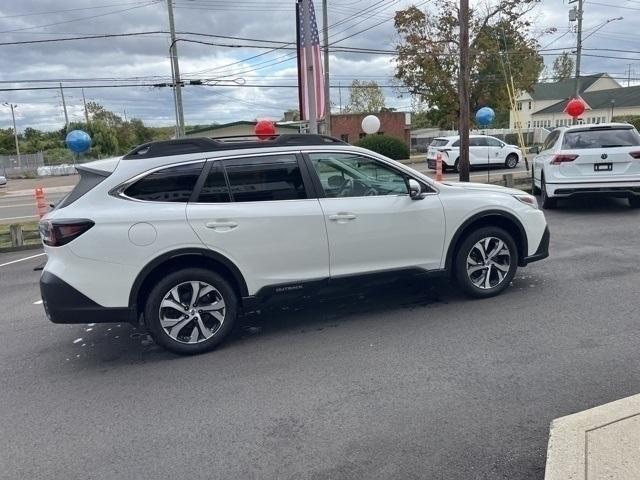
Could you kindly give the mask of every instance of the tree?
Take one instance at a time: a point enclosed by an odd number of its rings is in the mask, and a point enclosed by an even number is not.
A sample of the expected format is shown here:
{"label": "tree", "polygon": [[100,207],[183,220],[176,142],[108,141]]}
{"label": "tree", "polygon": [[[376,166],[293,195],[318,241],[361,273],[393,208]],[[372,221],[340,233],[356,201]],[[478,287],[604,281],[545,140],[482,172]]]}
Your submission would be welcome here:
{"label": "tree", "polygon": [[[529,35],[530,24],[523,16],[534,7],[535,0],[483,0],[470,13],[470,95],[472,111],[487,105],[498,111],[508,111],[510,106],[505,77],[512,77],[516,91],[531,91],[544,65],[542,57],[537,53],[539,45],[535,39]],[[414,6],[395,13],[395,26],[400,38],[396,48],[397,54],[395,75],[409,90],[412,95],[416,95],[429,106],[430,121],[441,127],[448,127],[457,122],[459,105],[458,92],[458,73],[459,45],[457,36],[458,22],[458,0],[434,0],[435,13],[426,13]]]}
{"label": "tree", "polygon": [[350,88],[350,101],[344,110],[349,113],[379,113],[385,106],[385,99],[382,91],[377,82],[373,81],[368,82],[364,81],[354,80]]}
{"label": "tree", "polygon": [[566,80],[572,77],[574,70],[574,66],[575,64],[573,59],[566,50],[554,60],[553,67],[553,76],[556,81]]}

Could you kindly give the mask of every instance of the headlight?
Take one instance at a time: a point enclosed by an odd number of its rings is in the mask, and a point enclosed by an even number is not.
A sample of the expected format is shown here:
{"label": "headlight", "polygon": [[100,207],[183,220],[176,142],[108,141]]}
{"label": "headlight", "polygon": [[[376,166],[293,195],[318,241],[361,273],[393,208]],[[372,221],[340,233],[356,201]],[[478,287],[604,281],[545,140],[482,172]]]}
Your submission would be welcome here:
{"label": "headlight", "polygon": [[534,196],[527,194],[522,194],[520,195],[514,195],[514,198],[523,203],[532,207],[533,208],[538,209],[538,204],[537,200]]}

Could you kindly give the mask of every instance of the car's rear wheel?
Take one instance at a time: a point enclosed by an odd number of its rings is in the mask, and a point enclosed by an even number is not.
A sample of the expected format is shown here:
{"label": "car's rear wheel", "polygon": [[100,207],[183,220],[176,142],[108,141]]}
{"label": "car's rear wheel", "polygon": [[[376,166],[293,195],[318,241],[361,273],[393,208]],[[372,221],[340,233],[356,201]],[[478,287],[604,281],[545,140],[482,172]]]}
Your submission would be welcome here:
{"label": "car's rear wheel", "polygon": [[485,298],[497,295],[507,288],[515,275],[518,262],[518,252],[515,242],[509,233],[499,227],[482,227],[468,235],[457,250],[455,258],[455,274],[459,287],[468,295],[479,298]]}
{"label": "car's rear wheel", "polygon": [[454,163],[454,164],[453,168],[454,172],[459,173],[459,158],[457,158]]}
{"label": "car's rear wheel", "polygon": [[237,315],[237,297],[231,285],[221,276],[211,271],[195,268],[187,268],[167,275],[150,291],[145,308],[145,322],[150,333],[156,342],[174,353],[183,354],[197,354],[211,350],[221,343],[231,331]]}
{"label": "car's rear wheel", "polygon": [[512,153],[513,154],[510,154],[506,157],[505,166],[510,169],[512,169],[516,167],[518,163],[518,157],[516,154]]}
{"label": "car's rear wheel", "polygon": [[544,209],[552,209],[556,208],[557,203],[557,199],[548,196],[544,175],[541,171],[541,204]]}
{"label": "car's rear wheel", "polygon": [[629,203],[631,208],[640,208],[640,197],[634,196],[633,197],[629,197]]}

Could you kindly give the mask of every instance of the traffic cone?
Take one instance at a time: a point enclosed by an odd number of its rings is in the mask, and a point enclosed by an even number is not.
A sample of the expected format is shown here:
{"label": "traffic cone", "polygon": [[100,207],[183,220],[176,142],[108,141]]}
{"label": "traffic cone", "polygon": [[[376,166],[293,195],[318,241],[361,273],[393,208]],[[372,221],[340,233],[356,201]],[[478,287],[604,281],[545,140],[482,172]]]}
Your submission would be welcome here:
{"label": "traffic cone", "polygon": [[40,219],[47,214],[49,209],[45,198],[44,191],[42,187],[35,187],[35,196],[36,200],[37,212]]}
{"label": "traffic cone", "polygon": [[442,153],[438,151],[436,158],[436,181],[438,182],[442,182],[443,178],[442,169]]}

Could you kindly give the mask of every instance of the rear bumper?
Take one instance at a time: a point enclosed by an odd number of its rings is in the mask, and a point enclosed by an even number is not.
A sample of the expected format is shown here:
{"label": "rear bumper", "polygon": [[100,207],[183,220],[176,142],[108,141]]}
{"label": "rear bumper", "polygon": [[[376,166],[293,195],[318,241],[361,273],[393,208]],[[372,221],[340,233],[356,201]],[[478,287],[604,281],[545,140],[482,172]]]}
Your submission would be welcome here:
{"label": "rear bumper", "polygon": [[640,196],[640,180],[636,181],[589,182],[575,183],[552,183],[546,182],[547,191],[550,196],[562,198],[569,198],[581,196],[612,196],[626,198],[633,196]]}
{"label": "rear bumper", "polygon": [[129,308],[115,308],[103,307],[87,297],[52,273],[44,271],[40,280],[40,287],[44,308],[48,318],[52,323],[65,324],[106,323],[124,323],[134,320],[132,312]]}
{"label": "rear bumper", "polygon": [[530,263],[546,259],[549,255],[550,231],[547,225],[544,232],[539,245],[536,251],[533,255],[523,258],[520,266],[525,266]]}

